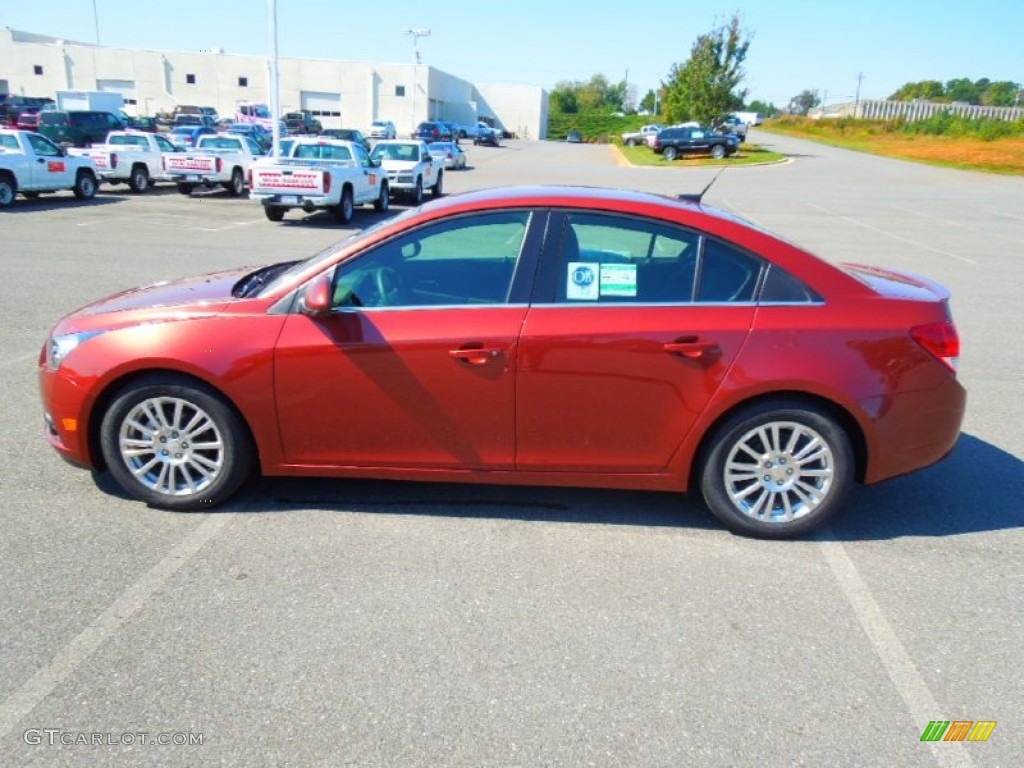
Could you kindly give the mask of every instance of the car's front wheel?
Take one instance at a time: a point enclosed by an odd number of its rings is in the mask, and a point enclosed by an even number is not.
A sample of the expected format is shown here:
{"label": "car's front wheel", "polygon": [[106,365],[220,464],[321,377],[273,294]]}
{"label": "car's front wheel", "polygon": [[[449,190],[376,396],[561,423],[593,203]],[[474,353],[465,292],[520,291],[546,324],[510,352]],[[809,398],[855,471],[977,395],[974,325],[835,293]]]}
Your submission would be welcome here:
{"label": "car's front wheel", "polygon": [[700,483],[703,496],[711,511],[722,523],[735,532],[760,538],[788,538],[806,534],[824,524],[839,508],[853,481],[854,463],[850,439],[842,427],[825,410],[797,401],[773,401],[759,404],[740,411],[726,421],[712,439],[700,472]]}
{"label": "car's front wheel", "polygon": [[726,148],[722,145],[719,144],[712,147],[711,151],[711,155],[713,159],[719,160],[724,158],[726,154]]}
{"label": "car's front wheel", "polygon": [[98,185],[96,180],[90,171],[79,171],[73,189],[74,196],[80,200],[89,200],[95,197]]}
{"label": "car's front wheel", "polygon": [[374,203],[375,210],[379,212],[385,212],[389,209],[390,201],[390,193],[388,184],[386,181],[382,181],[377,199]]}
{"label": "car's front wheel", "polygon": [[283,220],[285,213],[285,208],[280,206],[264,205],[264,211],[265,215],[268,220],[274,222],[280,222]]}
{"label": "car's front wheel", "polygon": [[112,475],[129,494],[157,507],[175,510],[208,509],[228,499],[248,477],[254,466],[254,452],[245,426],[233,409],[211,390],[185,379],[152,376],[132,384],[115,398],[102,420],[100,440],[103,456]]}
{"label": "car's front wheel", "polygon": [[176,186],[178,192],[183,195],[191,195],[194,185],[190,183],[178,182]]}
{"label": "car's front wheel", "polygon": [[424,193],[422,177],[417,177],[415,186],[412,195],[412,200],[414,205],[418,206],[422,204],[424,199]]}
{"label": "car's front wheel", "polygon": [[433,197],[437,198],[443,196],[443,181],[444,173],[439,171],[437,175],[436,181],[432,188],[432,193]]}

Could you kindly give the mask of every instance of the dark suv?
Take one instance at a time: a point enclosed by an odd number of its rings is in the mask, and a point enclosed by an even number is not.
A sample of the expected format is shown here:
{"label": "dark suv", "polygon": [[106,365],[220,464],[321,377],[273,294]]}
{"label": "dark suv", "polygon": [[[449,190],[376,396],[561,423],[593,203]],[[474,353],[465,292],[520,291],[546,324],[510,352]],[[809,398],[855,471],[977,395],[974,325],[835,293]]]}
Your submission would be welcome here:
{"label": "dark suv", "polygon": [[665,159],[671,161],[686,153],[709,154],[717,160],[736,153],[740,142],[735,136],[720,134],[709,128],[697,126],[698,127],[673,127],[662,129],[658,134],[652,146],[655,153],[663,154]]}
{"label": "dark suv", "polygon": [[39,123],[38,132],[58,144],[70,144],[76,147],[88,147],[95,143],[103,143],[110,131],[125,129],[125,123],[117,116],[111,113],[96,111],[76,111],[44,110],[39,113]]}

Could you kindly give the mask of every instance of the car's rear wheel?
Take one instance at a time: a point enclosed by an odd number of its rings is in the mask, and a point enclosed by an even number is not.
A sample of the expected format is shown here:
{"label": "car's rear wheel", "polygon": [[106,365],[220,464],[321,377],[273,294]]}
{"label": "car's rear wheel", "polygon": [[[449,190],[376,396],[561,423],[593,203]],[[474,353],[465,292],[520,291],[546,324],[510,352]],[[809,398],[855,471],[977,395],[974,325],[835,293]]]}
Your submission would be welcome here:
{"label": "car's rear wheel", "polygon": [[678,153],[675,147],[666,147],[663,152],[665,160],[670,161],[674,161],[678,155]]}
{"label": "car's rear wheel", "polygon": [[382,181],[379,192],[378,197],[374,203],[375,210],[379,212],[385,212],[389,209],[390,201],[390,192],[388,184],[386,181]]}
{"label": "car's rear wheel", "polygon": [[225,186],[230,195],[234,197],[239,197],[244,193],[245,185],[245,180],[243,172],[240,168],[235,168],[232,173],[231,180]]}
{"label": "car's rear wheel", "polygon": [[853,481],[854,463],[849,437],[841,426],[822,409],[796,401],[776,401],[758,404],[734,414],[714,434],[700,472],[700,483],[703,496],[712,513],[725,525],[735,532],[760,538],[787,538],[805,534],[823,525],[839,508]]}
{"label": "car's rear wheel", "polygon": [[342,192],[342,196],[339,205],[335,206],[332,212],[336,221],[343,224],[347,224],[352,221],[354,214],[354,206],[352,189],[349,187],[345,187]]}
{"label": "car's rear wheel", "polygon": [[149,175],[146,167],[142,165],[137,165],[131,171],[128,182],[131,191],[135,193],[141,193],[146,191],[150,185]]}
{"label": "car's rear wheel", "polygon": [[719,144],[712,147],[711,152],[712,158],[717,159],[723,159],[726,154],[726,148],[722,145]]}
{"label": "car's rear wheel", "polygon": [[264,205],[264,212],[267,219],[273,222],[279,222],[283,220],[285,213],[285,208],[280,206]]}
{"label": "car's rear wheel", "polygon": [[89,200],[95,197],[97,190],[97,183],[95,177],[88,171],[82,171],[78,172],[73,190],[75,197],[80,200]]}
{"label": "car's rear wheel", "polygon": [[239,416],[215,393],[198,384],[173,377],[165,378],[153,376],[135,383],[117,396],[102,419],[100,439],[103,456],[112,475],[129,494],[157,507],[175,510],[208,509],[226,500],[238,489],[254,468],[254,453],[247,431]]}

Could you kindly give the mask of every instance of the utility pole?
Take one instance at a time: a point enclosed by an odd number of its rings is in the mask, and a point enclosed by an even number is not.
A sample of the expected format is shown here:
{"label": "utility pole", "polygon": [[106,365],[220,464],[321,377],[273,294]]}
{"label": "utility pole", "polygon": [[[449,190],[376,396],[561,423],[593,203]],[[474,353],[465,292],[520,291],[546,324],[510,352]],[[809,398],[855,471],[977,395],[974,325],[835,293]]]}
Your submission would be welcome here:
{"label": "utility pole", "polygon": [[281,136],[280,121],[279,69],[276,0],[268,0],[269,31],[270,35],[269,46],[270,50],[269,65],[269,86],[270,108],[272,123],[271,129],[272,133],[271,155],[278,155],[280,151],[280,142]]}
{"label": "utility pole", "polygon": [[859,119],[860,115],[859,104],[860,98],[861,84],[864,77],[863,72],[858,73],[856,94],[855,99],[855,104],[854,117]]}
{"label": "utility pole", "polygon": [[[416,100],[418,77],[418,66],[420,62],[420,55],[418,49],[418,38],[430,36],[431,32],[430,28],[406,28],[403,32],[404,35],[412,37],[414,46],[414,62],[412,104],[412,130],[415,130],[417,124],[416,113]],[[429,103],[428,105],[428,118],[429,116]]]}

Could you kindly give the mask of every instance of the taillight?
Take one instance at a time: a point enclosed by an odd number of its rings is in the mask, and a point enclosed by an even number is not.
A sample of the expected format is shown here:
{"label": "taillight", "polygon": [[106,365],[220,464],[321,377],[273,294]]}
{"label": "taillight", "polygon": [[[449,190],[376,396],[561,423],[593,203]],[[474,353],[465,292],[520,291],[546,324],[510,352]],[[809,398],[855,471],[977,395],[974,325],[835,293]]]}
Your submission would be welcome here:
{"label": "taillight", "polygon": [[326,196],[330,191],[332,178],[330,173],[324,170],[323,175],[323,192]]}
{"label": "taillight", "polygon": [[960,339],[954,323],[950,319],[917,326],[910,329],[910,335],[919,345],[947,366],[955,374],[960,352]]}
{"label": "taillight", "polygon": [[217,157],[215,162],[216,172],[220,174],[223,168],[223,161],[221,157]]}
{"label": "taillight", "polygon": [[112,169],[116,169],[118,162],[118,155],[115,153],[111,153],[110,158],[110,165]]}

